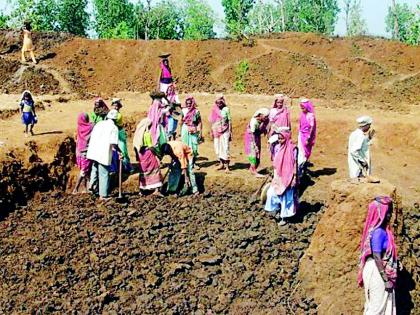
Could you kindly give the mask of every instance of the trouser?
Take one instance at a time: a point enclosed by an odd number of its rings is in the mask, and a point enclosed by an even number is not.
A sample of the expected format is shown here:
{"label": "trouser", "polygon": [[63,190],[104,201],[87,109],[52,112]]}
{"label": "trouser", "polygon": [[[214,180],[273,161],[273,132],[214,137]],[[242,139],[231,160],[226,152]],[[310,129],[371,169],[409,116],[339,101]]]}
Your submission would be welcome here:
{"label": "trouser", "polygon": [[[177,191],[182,174],[182,171],[181,166],[179,162],[173,162],[170,167],[170,171],[168,181],[168,193],[174,193]],[[188,163],[187,176],[189,177],[191,185],[192,193],[194,193],[198,191],[198,187],[197,187],[195,175],[193,171],[193,165],[192,163]]]}
{"label": "trouser", "polygon": [[98,187],[100,197],[107,197],[108,195],[109,183],[109,171],[108,166],[106,166],[95,161],[93,161],[90,179],[90,188]]}

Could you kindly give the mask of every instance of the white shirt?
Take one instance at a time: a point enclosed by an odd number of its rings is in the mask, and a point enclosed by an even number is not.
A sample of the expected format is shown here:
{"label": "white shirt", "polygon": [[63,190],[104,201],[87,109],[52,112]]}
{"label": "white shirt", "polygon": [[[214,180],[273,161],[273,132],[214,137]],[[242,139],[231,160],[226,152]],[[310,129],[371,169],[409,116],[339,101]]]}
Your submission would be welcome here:
{"label": "white shirt", "polygon": [[349,174],[350,178],[355,178],[359,177],[362,171],[362,167],[360,161],[367,163],[368,167],[368,174],[370,174],[371,168],[369,147],[370,143],[368,136],[364,134],[362,130],[358,128],[350,134],[348,146],[348,154]]}
{"label": "white shirt", "polygon": [[87,154],[87,158],[91,160],[95,161],[103,165],[109,166],[111,164],[112,156],[112,144],[118,145],[118,129],[113,120],[106,119],[108,120],[98,122],[94,127],[91,134]]}

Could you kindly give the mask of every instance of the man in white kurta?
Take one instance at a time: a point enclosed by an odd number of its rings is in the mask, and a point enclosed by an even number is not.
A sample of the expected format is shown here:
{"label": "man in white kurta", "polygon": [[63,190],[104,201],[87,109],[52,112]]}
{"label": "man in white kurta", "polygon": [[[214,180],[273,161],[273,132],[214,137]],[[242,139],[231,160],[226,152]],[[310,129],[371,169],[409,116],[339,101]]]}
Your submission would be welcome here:
{"label": "man in white kurta", "polygon": [[349,174],[350,178],[357,178],[369,175],[371,174],[371,165],[369,148],[371,141],[372,133],[368,133],[372,123],[372,119],[368,116],[363,116],[356,119],[359,126],[357,129],[350,134],[348,146],[348,154]]}

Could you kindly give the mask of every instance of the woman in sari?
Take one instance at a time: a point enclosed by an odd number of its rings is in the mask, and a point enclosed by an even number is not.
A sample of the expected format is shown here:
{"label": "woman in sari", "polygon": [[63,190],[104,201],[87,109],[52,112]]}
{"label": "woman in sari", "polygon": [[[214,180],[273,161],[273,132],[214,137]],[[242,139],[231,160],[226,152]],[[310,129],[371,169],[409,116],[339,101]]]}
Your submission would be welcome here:
{"label": "woman in sari", "polygon": [[137,125],[133,140],[133,145],[139,165],[139,182],[140,194],[144,191],[154,191],[153,195],[161,195],[158,188],[162,187],[162,178],[160,170],[160,161],[155,150],[153,143],[151,130],[152,122],[149,118],[145,118]]}
{"label": "woman in sari", "polygon": [[94,124],[98,123],[97,122],[105,120],[106,116],[109,111],[109,109],[107,105],[103,99],[99,97],[97,97],[94,102],[94,106],[93,110],[89,115],[89,121]]}
{"label": "woman in sari", "polygon": [[77,124],[76,152],[76,159],[77,165],[80,170],[73,193],[74,194],[79,193],[79,188],[83,181],[84,188],[82,192],[86,194],[88,188],[87,184],[89,181],[89,176],[91,169],[92,161],[86,158],[88,146],[90,136],[94,126],[89,120],[88,114],[84,113],[80,113],[78,117]]}
{"label": "woman in sari", "polygon": [[167,93],[167,90],[170,85],[173,81],[171,70],[168,57],[171,55],[169,54],[164,54],[159,56],[161,59],[160,65],[159,84],[159,90],[164,93]]}
{"label": "woman in sari", "polygon": [[166,99],[168,103],[169,107],[169,109],[166,115],[166,121],[165,125],[166,129],[166,134],[169,142],[171,140],[176,140],[176,133],[178,125],[178,118],[179,114],[176,110],[176,106],[180,104],[179,98],[176,92],[176,88],[175,83],[171,83],[168,88],[166,94]]}
{"label": "woman in sari", "polygon": [[35,110],[35,105],[31,92],[27,90],[25,90],[22,94],[20,104],[20,109],[22,122],[25,126],[25,130],[24,132],[26,137],[28,137],[28,131],[32,136],[34,135],[33,130],[34,125],[37,123],[37,118]]}
{"label": "woman in sari", "polygon": [[390,224],[390,220],[392,215],[392,198],[386,196],[376,197],[374,201],[370,203],[360,245],[361,253],[358,276],[358,285],[365,288],[365,298],[364,315],[396,315],[395,294],[394,290],[397,277],[397,252],[393,234]]}
{"label": "woman in sari", "polygon": [[290,131],[291,126],[290,117],[290,113],[289,109],[285,104],[285,97],[283,94],[279,94],[275,96],[275,98],[272,109],[271,108],[269,116],[270,126],[270,133],[268,134],[272,135],[272,128],[273,126],[280,127],[287,127]]}
{"label": "woman in sari", "polygon": [[269,113],[269,109],[265,108],[261,108],[255,112],[250,122],[247,127],[244,137],[245,149],[245,153],[247,156],[250,163],[250,172],[257,177],[265,177],[258,173],[257,169],[260,163],[261,155],[261,135],[267,133],[268,119]]}
{"label": "woman in sari", "polygon": [[211,124],[211,135],[213,139],[215,152],[219,160],[220,164],[218,170],[226,169],[224,170],[229,173],[230,153],[229,147],[232,135],[232,123],[231,118],[230,111],[223,96],[218,98],[213,106],[211,113],[209,117],[209,121]]}
{"label": "woman in sari", "polygon": [[314,107],[311,101],[307,99],[302,99],[300,103],[301,110],[299,130],[298,141],[299,155],[298,153],[299,176],[301,176],[305,171],[308,162],[312,152],[313,147],[315,143],[316,135],[316,120],[314,111]]}
{"label": "woman in sari", "polygon": [[202,137],[202,124],[201,115],[197,107],[195,99],[191,96],[188,96],[186,99],[184,108],[182,108],[182,115],[181,138],[182,142],[190,147],[193,153],[193,165],[197,168],[196,164],[196,160],[198,156],[198,145]]}
{"label": "woman in sari", "polygon": [[288,131],[283,131],[279,133],[279,138],[280,148],[273,161],[274,173],[273,179],[267,193],[267,198],[265,206],[265,210],[275,217],[280,209],[279,213],[281,220],[278,225],[285,225],[286,223],[285,219],[294,216],[296,213],[298,203],[296,187],[296,147],[291,138],[291,133]]}
{"label": "woman in sari", "polygon": [[150,95],[153,100],[148,112],[148,117],[151,121],[150,134],[151,132],[153,146],[158,150],[162,145],[167,142],[165,129],[163,125],[166,113],[165,106],[162,102],[162,98],[166,95],[161,92],[152,92]]}

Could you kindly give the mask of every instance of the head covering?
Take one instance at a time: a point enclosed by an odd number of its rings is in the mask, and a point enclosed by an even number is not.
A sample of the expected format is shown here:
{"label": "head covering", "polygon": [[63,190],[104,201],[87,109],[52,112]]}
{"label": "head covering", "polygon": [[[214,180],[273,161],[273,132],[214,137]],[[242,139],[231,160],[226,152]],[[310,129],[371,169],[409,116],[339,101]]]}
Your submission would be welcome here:
{"label": "head covering", "polygon": [[283,94],[276,94],[275,97],[272,108],[277,108],[276,106],[278,105],[276,104],[278,100],[283,100],[285,99],[285,95]]}
{"label": "head covering", "polygon": [[148,118],[143,118],[138,124],[135,131],[133,138],[133,147],[139,151],[143,145],[144,141],[144,134],[149,128],[152,124],[152,121]]}
{"label": "head covering", "polygon": [[360,117],[356,120],[359,126],[360,127],[364,127],[364,126],[372,124],[373,122],[372,118],[369,116],[365,115]]}
{"label": "head covering", "polygon": [[78,116],[77,121],[77,137],[76,152],[76,156],[81,155],[79,154],[87,149],[87,148],[90,135],[94,126],[94,124],[89,122],[88,114],[84,113],[80,113]]}
{"label": "head covering", "polygon": [[113,105],[117,104],[121,107],[123,106],[121,102],[121,99],[119,98],[113,98],[111,104]]}
{"label": "head covering", "polygon": [[160,63],[161,73],[161,78],[163,78],[167,79],[172,78],[171,71],[169,64],[167,65],[164,64],[164,60],[169,60],[166,57],[162,59]]}
{"label": "head covering", "polygon": [[265,116],[263,117],[268,117],[270,112],[271,111],[267,108],[262,108],[258,109],[254,114],[253,117],[255,118],[260,115]]}
{"label": "head covering", "polygon": [[287,131],[283,131],[279,134],[285,139],[284,143],[280,144],[279,150],[275,156],[273,163],[274,168],[277,175],[279,179],[275,184],[275,188],[276,194],[282,195],[285,191],[290,185],[292,181],[294,175],[296,159],[295,154],[295,146],[291,139],[291,133]]}
{"label": "head covering", "polygon": [[308,112],[313,113],[314,113],[314,107],[312,103],[309,99],[304,98],[302,99],[301,99],[300,103]]}
{"label": "head covering", "polygon": [[[372,255],[371,243],[372,233],[379,227],[381,227],[392,204],[393,200],[387,196],[380,196],[375,198],[375,200],[370,203],[368,208],[368,212],[360,244],[361,253],[359,266],[358,279],[359,286],[363,286],[363,269],[368,257]],[[389,280],[390,281],[395,284],[397,273],[397,254],[395,242],[391,227],[388,223],[385,229],[388,239],[388,245],[385,253],[383,257],[384,270]]]}
{"label": "head covering", "polygon": [[33,97],[30,91],[29,90],[25,90],[25,92],[24,90],[21,96],[21,100],[24,100],[25,93],[26,95],[28,93],[33,101]]}
{"label": "head covering", "polygon": [[[188,112],[185,115],[183,119],[183,122],[188,126],[192,126],[194,118],[197,112],[197,105],[195,100],[193,96],[190,95],[186,97],[185,103],[185,107],[188,108]],[[189,107],[187,107],[187,101],[190,100],[191,100],[191,106]]]}
{"label": "head covering", "polygon": [[118,117],[118,111],[114,109],[113,109],[109,111],[106,117],[107,119],[116,120]]}
{"label": "head covering", "polygon": [[222,119],[221,110],[218,104],[216,103],[221,102],[226,106],[226,102],[224,96],[221,96],[217,98],[212,108],[209,118],[209,122],[212,124],[213,124],[221,120]]}

